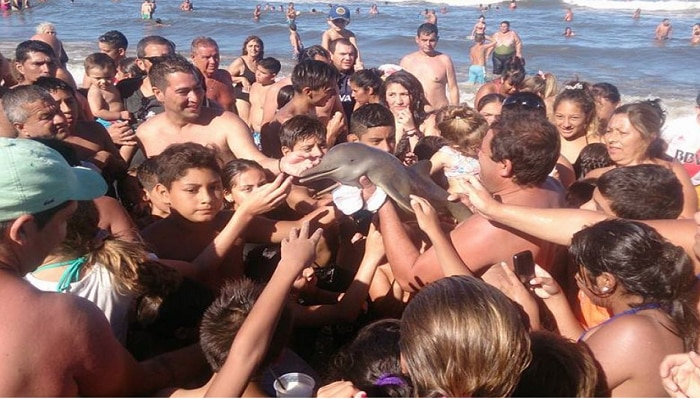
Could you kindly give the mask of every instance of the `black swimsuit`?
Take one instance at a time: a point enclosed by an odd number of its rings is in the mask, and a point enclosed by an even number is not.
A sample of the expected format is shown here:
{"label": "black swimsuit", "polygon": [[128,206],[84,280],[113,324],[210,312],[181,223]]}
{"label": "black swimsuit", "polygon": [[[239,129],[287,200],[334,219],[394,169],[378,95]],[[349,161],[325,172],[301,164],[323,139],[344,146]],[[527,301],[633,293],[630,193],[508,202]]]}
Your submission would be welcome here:
{"label": "black swimsuit", "polygon": [[[239,83],[234,86],[234,91],[236,99],[244,101],[250,103],[249,96],[249,92],[243,92],[243,85]],[[243,61],[244,66],[244,70],[241,76],[247,79],[250,82],[251,86],[254,81],[255,83],[255,72],[250,69],[247,64],[243,58],[240,59]]]}

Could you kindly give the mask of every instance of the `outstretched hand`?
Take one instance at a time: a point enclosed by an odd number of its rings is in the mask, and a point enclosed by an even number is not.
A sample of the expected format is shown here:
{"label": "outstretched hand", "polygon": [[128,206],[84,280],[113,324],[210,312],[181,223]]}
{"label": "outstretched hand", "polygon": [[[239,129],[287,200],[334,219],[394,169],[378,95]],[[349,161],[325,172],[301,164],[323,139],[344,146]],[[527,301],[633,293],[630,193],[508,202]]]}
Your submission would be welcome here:
{"label": "outstretched hand", "polygon": [[286,177],[280,173],[272,182],[264,185],[251,192],[249,196],[239,205],[237,212],[248,213],[252,215],[259,215],[271,211],[277,207],[285,200],[291,189],[291,185],[292,177]]}
{"label": "outstretched hand", "polygon": [[416,216],[419,227],[430,237],[441,232],[440,222],[438,213],[430,203],[425,199],[421,197],[413,195],[410,195],[410,204]]}
{"label": "outstretched hand", "polygon": [[323,230],[319,227],[313,234],[309,235],[310,226],[308,222],[303,222],[301,229],[293,228],[291,229],[288,237],[283,240],[281,244],[281,256],[280,265],[288,263],[295,265],[294,277],[296,277],[301,270],[312,264],[316,257],[316,248],[322,234]]}
{"label": "outstretched hand", "polygon": [[464,203],[473,213],[477,213],[487,218],[491,216],[494,210],[499,206],[500,202],[493,198],[491,194],[484,188],[480,181],[476,176],[471,175],[469,176],[458,180],[457,191],[459,193],[450,195],[448,199],[452,201],[458,199]]}

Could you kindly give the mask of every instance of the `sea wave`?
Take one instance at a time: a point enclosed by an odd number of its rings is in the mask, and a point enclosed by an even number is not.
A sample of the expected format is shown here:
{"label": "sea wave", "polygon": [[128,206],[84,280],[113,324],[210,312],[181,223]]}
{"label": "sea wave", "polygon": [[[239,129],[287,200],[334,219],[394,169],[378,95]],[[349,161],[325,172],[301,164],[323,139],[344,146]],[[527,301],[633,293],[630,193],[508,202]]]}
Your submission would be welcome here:
{"label": "sea wave", "polygon": [[638,8],[642,10],[653,11],[671,11],[694,10],[700,10],[700,1],[669,0],[665,1],[641,0],[563,0],[563,2],[573,5],[595,9],[618,10],[626,10],[624,9],[634,10]]}

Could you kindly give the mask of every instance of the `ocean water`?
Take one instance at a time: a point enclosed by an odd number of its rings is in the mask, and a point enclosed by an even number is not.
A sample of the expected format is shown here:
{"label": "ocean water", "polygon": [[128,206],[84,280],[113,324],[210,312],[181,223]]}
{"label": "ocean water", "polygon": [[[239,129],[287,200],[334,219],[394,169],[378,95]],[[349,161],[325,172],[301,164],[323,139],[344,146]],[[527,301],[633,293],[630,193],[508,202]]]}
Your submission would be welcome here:
{"label": "ocean water", "polygon": [[[700,47],[689,45],[692,24],[700,22],[700,1],[668,0],[519,0],[517,10],[508,10],[508,1],[478,0],[441,0],[427,1],[399,0],[377,1],[380,14],[371,17],[367,12],[373,1],[360,0],[345,4],[354,12],[349,29],[355,31],[366,67],[389,63],[398,64],[402,56],[415,50],[415,28],[424,21],[420,13],[425,8],[437,9],[440,38],[437,49],[451,56],[456,67],[462,100],[471,104],[476,88],[466,85],[470,42],[467,38],[479,14],[486,15],[487,33],[493,33],[503,19],[521,36],[528,74],[539,70],[553,72],[561,83],[576,77],[591,82],[607,81],[619,87],[625,101],[655,97],[661,98],[672,119],[693,113],[694,100],[700,90]],[[151,21],[139,20],[140,0],[48,0],[44,4],[32,0],[34,7],[20,12],[6,12],[0,16],[0,51],[9,57],[15,45],[33,34],[36,25],[46,20],[54,23],[70,59],[69,68],[79,82],[82,75],[82,59],[96,49],[96,38],[107,30],[118,29],[130,40],[129,55],[134,55],[136,43],[142,36],[156,34],[172,39],[181,54],[188,55],[190,40],[199,35],[212,36],[219,44],[224,68],[240,54],[242,42],[249,35],[258,35],[265,41],[265,54],[280,59],[283,65],[281,76],[289,74],[293,64],[284,13],[279,11],[280,1],[272,2],[278,11],[265,11],[259,21],[252,20],[252,11],[257,1],[243,0],[192,0],[196,11],[187,13],[179,10],[180,0],[159,0],[155,17],[163,20],[165,26],[157,26]],[[304,0],[295,2],[300,14],[297,19],[298,29],[305,45],[318,44],[325,28],[328,3]],[[654,28],[664,18],[670,18],[673,25],[673,39],[662,42],[654,41]],[[565,7],[573,8],[574,20],[568,23],[563,21]],[[572,39],[561,35],[567,25],[577,34]],[[631,19],[632,10],[642,8],[641,19]],[[479,11],[478,4],[491,5],[490,11]],[[448,8],[446,13],[439,12],[442,7]]]}

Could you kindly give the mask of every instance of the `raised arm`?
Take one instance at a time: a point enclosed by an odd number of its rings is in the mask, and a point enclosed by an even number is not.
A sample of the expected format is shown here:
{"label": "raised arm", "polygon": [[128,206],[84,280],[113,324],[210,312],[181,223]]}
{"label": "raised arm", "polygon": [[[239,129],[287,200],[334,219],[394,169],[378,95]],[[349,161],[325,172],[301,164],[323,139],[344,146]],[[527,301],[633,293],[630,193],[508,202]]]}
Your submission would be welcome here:
{"label": "raised arm", "polygon": [[309,227],[306,223],[298,233],[295,229],[290,233],[289,238],[282,242],[282,254],[281,259],[271,279],[256,302],[253,308],[241,327],[232,344],[227,359],[217,375],[213,379],[204,397],[240,397],[247,386],[250,377],[265,356],[281,311],[287,301],[288,293],[294,280],[304,268],[311,264],[315,255],[315,249],[322,232],[319,228],[309,237]]}

